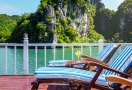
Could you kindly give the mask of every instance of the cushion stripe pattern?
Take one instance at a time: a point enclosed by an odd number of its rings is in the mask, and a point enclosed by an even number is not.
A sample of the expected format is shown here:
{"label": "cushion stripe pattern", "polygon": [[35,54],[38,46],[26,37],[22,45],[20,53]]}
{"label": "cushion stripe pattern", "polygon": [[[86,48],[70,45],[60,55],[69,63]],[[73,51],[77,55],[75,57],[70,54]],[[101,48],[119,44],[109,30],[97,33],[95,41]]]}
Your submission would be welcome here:
{"label": "cushion stripe pattern", "polygon": [[[132,59],[128,59],[132,56],[132,46],[127,46],[117,57],[110,65],[110,69],[111,68],[115,69],[119,71],[126,72],[127,71],[126,68],[128,66],[131,65],[132,61]],[[107,69],[104,73],[105,75],[112,74],[116,74],[110,71],[107,71]],[[125,64],[126,66],[124,66]]]}
{"label": "cushion stripe pattern", "polygon": [[116,49],[117,45],[113,44],[108,44],[101,52],[97,57],[96,59],[99,60],[104,61],[112,54],[115,49]]}
{"label": "cushion stripe pattern", "polygon": [[[129,70],[132,65],[132,46],[127,46],[118,56],[110,65],[110,68],[112,68],[125,73]],[[104,73],[106,75],[116,75],[116,73],[111,71],[106,70]],[[116,83],[110,83],[108,84],[112,87],[116,85]]]}
{"label": "cushion stripe pattern", "polygon": [[[42,67],[38,69],[37,69],[34,74],[35,78],[38,79],[50,79],[48,80],[56,79],[60,79],[75,80],[83,81],[89,83],[91,81],[94,76],[96,72],[93,72],[80,69],[75,68],[59,67]],[[111,63],[110,68],[113,68],[120,71],[125,72],[132,66],[132,46],[127,46],[119,55],[115,60]],[[114,74],[113,72],[109,71],[106,70],[104,73],[103,75],[103,73],[101,74],[100,75],[97,80],[96,83],[97,84],[106,86],[110,86],[112,87],[116,84],[114,83],[108,83],[105,78],[106,75],[110,74]]]}
{"label": "cushion stripe pattern", "polygon": [[66,61],[69,61],[67,60],[55,60],[57,61],[52,61],[48,62],[48,66],[66,66]]}
{"label": "cushion stripe pattern", "polygon": [[[38,69],[37,69],[34,74],[35,78],[40,79],[52,79],[50,80],[55,79],[62,79],[73,80],[77,80],[86,82],[90,82],[94,76],[95,74],[95,72],[92,72],[84,70],[74,68],[60,67],[42,67]],[[100,84],[103,85],[108,86],[108,84],[105,79],[105,75],[103,74],[101,74],[98,78],[97,82],[96,83],[96,84]]]}

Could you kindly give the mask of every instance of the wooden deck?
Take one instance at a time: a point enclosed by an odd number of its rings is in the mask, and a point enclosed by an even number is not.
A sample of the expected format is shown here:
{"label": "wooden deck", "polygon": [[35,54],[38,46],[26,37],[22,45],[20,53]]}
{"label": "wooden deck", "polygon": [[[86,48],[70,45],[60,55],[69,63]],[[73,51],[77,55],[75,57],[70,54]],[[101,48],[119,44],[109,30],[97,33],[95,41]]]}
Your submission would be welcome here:
{"label": "wooden deck", "polygon": [[[31,81],[32,83],[35,79],[33,75],[0,75],[0,82],[1,80],[0,85],[0,90],[31,90],[31,86],[32,88]],[[62,88],[63,88],[65,87],[60,88],[59,86],[59,88],[55,86],[52,85],[52,86],[49,84],[44,84],[40,85],[38,90],[64,90]],[[98,90],[96,89],[91,89],[94,90]],[[65,90],[66,90],[68,89],[64,89]]]}

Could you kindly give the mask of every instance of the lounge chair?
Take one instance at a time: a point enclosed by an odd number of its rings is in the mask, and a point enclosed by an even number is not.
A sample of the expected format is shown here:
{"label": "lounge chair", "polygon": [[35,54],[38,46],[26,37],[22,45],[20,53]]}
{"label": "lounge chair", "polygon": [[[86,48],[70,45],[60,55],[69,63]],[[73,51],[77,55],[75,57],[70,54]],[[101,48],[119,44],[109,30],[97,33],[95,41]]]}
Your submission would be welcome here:
{"label": "lounge chair", "polygon": [[[113,44],[108,44],[101,52],[97,57],[96,59],[107,63],[109,62],[111,58],[114,54],[121,44],[117,45]],[[73,62],[75,61],[67,60],[57,60],[55,61],[50,61],[48,64],[49,67],[56,67],[58,66],[61,67],[59,66],[64,67],[68,66],[68,67],[71,65],[66,63]],[[76,65],[73,66],[72,64],[72,67],[81,68],[85,69],[84,68],[86,69],[86,67],[89,68],[91,67],[87,67],[86,63],[85,65],[83,64],[77,64],[77,63],[76,61]],[[82,54],[81,53],[81,57],[84,58],[91,58],[89,56]]]}
{"label": "lounge chair", "polygon": [[[132,46],[127,46],[117,57],[110,65],[110,66],[102,64],[95,62],[91,62],[93,61],[88,62],[90,66],[91,65],[94,65],[99,67],[99,70],[96,72],[88,71],[80,69],[75,68],[61,67],[42,67],[36,70],[34,74],[34,77],[37,79],[31,84],[33,85],[32,90],[36,90],[38,88],[39,84],[43,83],[47,83],[60,82],[58,83],[64,82],[68,82],[70,86],[71,85],[74,84],[79,85],[78,90],[79,90],[81,86],[86,87],[86,90],[90,90],[92,88],[96,88],[102,90],[119,90],[121,84],[117,83],[111,83],[107,82],[106,78],[104,78],[108,75],[118,75],[122,77],[127,78],[131,76],[128,74],[127,73],[130,68],[132,68]],[[106,69],[104,72],[103,69]]]}
{"label": "lounge chair", "polygon": [[110,82],[120,83],[124,85],[127,85],[122,89],[124,90],[128,89],[131,90],[132,84],[132,80],[121,77],[120,77],[116,75],[107,75],[106,78],[107,81]]}

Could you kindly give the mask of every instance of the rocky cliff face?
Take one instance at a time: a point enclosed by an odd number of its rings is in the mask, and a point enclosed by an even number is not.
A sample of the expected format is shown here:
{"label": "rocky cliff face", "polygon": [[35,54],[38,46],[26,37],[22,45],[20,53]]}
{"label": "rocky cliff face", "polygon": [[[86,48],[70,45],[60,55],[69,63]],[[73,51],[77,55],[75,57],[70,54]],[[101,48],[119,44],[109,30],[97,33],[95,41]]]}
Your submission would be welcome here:
{"label": "rocky cliff face", "polygon": [[121,6],[120,4],[117,11],[110,10],[106,8],[103,8],[102,11],[96,13],[96,15],[94,19],[95,19],[95,30],[104,36],[105,38],[105,39],[109,40],[108,39],[112,41],[113,42],[132,42],[132,36],[131,38],[132,34],[132,10],[131,12],[132,8],[132,4],[129,3],[132,3],[132,0],[123,0],[125,1],[121,3]]}
{"label": "rocky cliff face", "polygon": [[[82,9],[71,0],[69,0],[68,4],[64,4],[64,0],[60,0],[57,4],[57,6],[53,8],[51,5],[47,5],[43,10],[43,14],[44,14],[43,20],[47,20],[45,19],[49,16],[51,17],[51,21],[47,23],[47,31],[49,31],[49,33],[52,31],[50,30],[54,30],[52,29],[56,30],[56,18],[60,20],[64,20],[62,19],[69,17],[71,20],[70,26],[71,25],[75,30],[76,28],[80,36],[81,37],[85,37],[83,38],[87,37],[90,30],[90,23],[88,15],[87,14],[89,9],[90,11],[90,8],[88,8],[86,12],[82,11],[84,10]],[[91,3],[92,4],[96,7],[97,11],[102,7],[104,6],[101,2],[100,0],[87,0],[87,4]],[[57,33],[52,34],[54,35],[51,34],[50,33],[48,39],[47,37],[47,42],[52,43],[57,43],[58,39],[57,38]],[[69,13],[71,14],[75,14],[74,18],[72,15],[68,15]],[[56,11],[58,11],[58,13],[56,16]]]}
{"label": "rocky cliff face", "polygon": [[105,6],[102,2],[102,0],[89,0],[90,3],[96,7],[96,9],[97,13],[100,9],[101,8]]}
{"label": "rocky cliff face", "polygon": [[[29,42],[48,43],[67,43],[83,41],[81,42],[87,42],[90,30],[93,30],[94,26],[93,21],[94,23],[93,16],[94,16],[96,11],[98,12],[101,7],[103,7],[103,5],[101,2],[101,0],[40,0],[41,3],[40,4],[38,7],[37,11],[34,13],[22,15],[22,16],[18,23],[19,23],[12,34],[12,36],[9,41],[14,42],[22,42],[17,38],[23,35],[23,33],[28,33],[29,38]],[[95,8],[96,6],[96,10],[95,12]]]}
{"label": "rocky cliff face", "polygon": [[[50,21],[46,23],[47,27],[46,29],[48,32],[48,36],[46,39],[46,43],[57,43],[58,41],[58,33],[54,30],[57,30],[58,29],[56,25],[57,21],[62,22],[60,21],[69,18],[70,20],[70,24],[69,24],[72,28],[77,30],[80,38],[81,37],[84,38],[88,36],[90,31],[90,27],[91,23],[90,22],[90,18],[88,15],[88,14],[91,9],[90,7],[86,7],[88,8],[84,10],[80,2],[78,6],[77,1],[80,1],[78,0],[57,0],[56,6],[54,8],[52,5],[48,4],[46,6],[43,10],[43,19],[42,21],[46,22],[46,20],[50,15],[51,20]],[[116,12],[112,10],[110,10],[106,8],[105,7],[101,0],[85,0],[86,3],[84,4],[91,4],[95,6],[96,8],[96,15],[94,19],[95,30],[99,33],[106,37],[104,38],[107,39],[111,39],[115,33],[119,33],[114,37],[118,38],[116,37],[120,38],[115,41],[119,41],[119,39],[121,39],[126,42],[128,42],[132,41],[131,37],[132,33],[131,31],[132,29],[132,13],[131,9],[132,5],[128,3],[132,3],[132,0],[125,0],[124,3],[121,4]],[[53,29],[55,33],[51,33]],[[68,3],[67,4],[64,2],[68,1]],[[102,8],[103,6],[105,8]],[[100,10],[101,7],[102,9]],[[39,41],[42,42],[44,41]],[[43,40],[42,38],[41,40]]]}
{"label": "rocky cliff face", "polygon": [[[70,25],[75,29],[77,29],[80,34],[80,36],[85,37],[87,37],[89,30],[90,30],[89,27],[90,26],[89,19],[86,13],[82,13],[84,12],[76,5],[71,1],[72,2],[70,2],[66,5],[64,4],[64,0],[60,0],[62,1],[58,2],[56,7],[57,7],[56,9],[51,6],[52,5],[47,5],[44,10],[44,14],[45,14],[44,20],[48,17],[46,16],[51,16],[52,20],[51,18],[51,22],[47,23],[47,31],[51,31],[52,29],[56,29],[56,23],[55,25],[56,21],[56,18],[60,19],[58,20],[62,20],[67,17],[68,17],[67,14],[68,12],[72,13],[76,13],[76,17],[72,18],[73,17],[70,17],[72,21]],[[57,43],[57,33],[54,33],[53,37],[52,41],[53,39],[53,43]],[[55,11],[58,11],[59,12],[57,16],[56,15]],[[52,38],[52,36],[49,36],[49,38]],[[81,33],[82,31],[83,29],[83,33]]]}
{"label": "rocky cliff face", "polygon": [[[45,39],[46,43],[51,43],[53,40],[54,43],[57,42],[57,37],[56,32],[53,36],[52,33],[52,29],[55,29],[56,27],[56,16],[54,8],[50,5],[47,5],[43,10],[43,14],[45,15],[41,15],[44,17],[42,17],[44,21],[45,22],[46,22],[47,27],[46,31],[48,32],[48,37],[46,39],[46,41]],[[51,21],[47,21],[48,17],[50,20]],[[45,42],[43,41],[41,41],[42,39],[40,40],[41,42]],[[49,18],[49,16],[50,16],[50,17]]]}

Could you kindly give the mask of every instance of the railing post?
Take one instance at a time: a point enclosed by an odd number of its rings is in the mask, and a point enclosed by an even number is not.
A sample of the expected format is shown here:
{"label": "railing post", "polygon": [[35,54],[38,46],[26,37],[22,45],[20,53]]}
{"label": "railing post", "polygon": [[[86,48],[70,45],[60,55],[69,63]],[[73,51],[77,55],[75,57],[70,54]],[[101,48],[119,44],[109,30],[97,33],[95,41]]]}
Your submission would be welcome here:
{"label": "railing post", "polygon": [[24,46],[23,47],[23,60],[24,58],[23,63],[23,71],[24,69],[23,74],[28,74],[28,34],[26,32],[23,36],[23,40],[24,38],[23,42]]}
{"label": "railing post", "polygon": [[98,55],[103,49],[103,45],[104,47],[103,41],[104,40],[100,39],[98,41],[99,46],[98,47]]}

